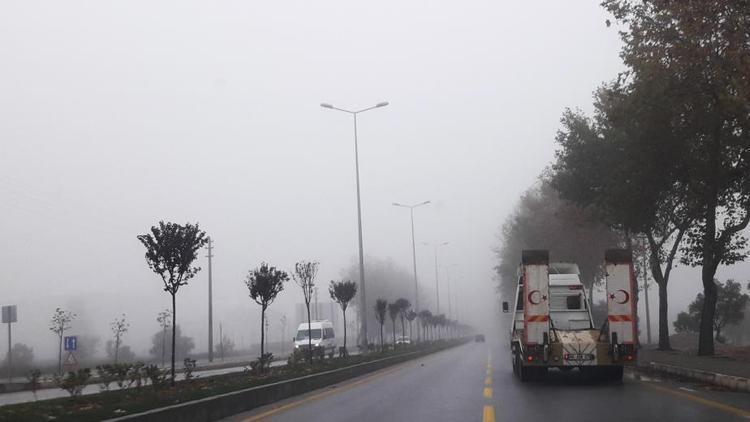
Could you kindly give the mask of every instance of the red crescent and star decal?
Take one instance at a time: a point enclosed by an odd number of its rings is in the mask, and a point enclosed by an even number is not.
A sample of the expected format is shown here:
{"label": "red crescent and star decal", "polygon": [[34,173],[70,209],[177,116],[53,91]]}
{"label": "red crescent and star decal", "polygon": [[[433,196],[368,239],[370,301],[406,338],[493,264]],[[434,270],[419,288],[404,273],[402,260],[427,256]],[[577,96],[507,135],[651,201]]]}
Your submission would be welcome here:
{"label": "red crescent and star decal", "polygon": [[[619,289],[609,295],[610,300],[614,301],[619,304],[624,304],[630,301],[630,294],[626,291],[622,289]],[[623,295],[618,295],[621,291]],[[616,300],[621,297],[622,299],[620,300]]]}
{"label": "red crescent and star decal", "polygon": [[540,294],[542,293],[538,290],[532,290],[528,295],[528,300],[530,304],[535,305],[539,305],[542,301],[546,301],[548,296]]}

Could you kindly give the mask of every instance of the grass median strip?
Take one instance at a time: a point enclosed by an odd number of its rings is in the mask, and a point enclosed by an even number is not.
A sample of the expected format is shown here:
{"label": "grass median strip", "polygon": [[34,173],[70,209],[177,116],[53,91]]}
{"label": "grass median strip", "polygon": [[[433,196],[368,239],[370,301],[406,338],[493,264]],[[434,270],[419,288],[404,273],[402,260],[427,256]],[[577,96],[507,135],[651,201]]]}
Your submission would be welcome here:
{"label": "grass median strip", "polygon": [[[302,364],[272,368],[268,374],[259,376],[241,372],[214,376],[178,382],[176,387],[172,388],[167,387],[155,390],[149,385],[76,397],[71,397],[17,404],[0,407],[0,421],[78,421],[82,422],[95,421],[126,416],[168,407],[172,407],[220,396],[245,391],[252,391],[263,386],[311,376],[316,376],[340,370],[383,361],[382,366],[391,365],[463,344],[463,341],[443,341],[429,345],[414,346],[393,352],[352,356],[348,358],[327,359],[314,365]],[[388,363],[391,358],[394,363]]]}

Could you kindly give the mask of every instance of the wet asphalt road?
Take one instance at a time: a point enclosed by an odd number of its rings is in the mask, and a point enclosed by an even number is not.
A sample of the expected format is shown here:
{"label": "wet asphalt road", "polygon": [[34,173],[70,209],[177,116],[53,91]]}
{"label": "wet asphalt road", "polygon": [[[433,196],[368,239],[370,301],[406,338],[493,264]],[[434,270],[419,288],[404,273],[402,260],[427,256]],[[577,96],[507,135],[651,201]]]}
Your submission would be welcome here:
{"label": "wet asphalt road", "polygon": [[622,383],[587,382],[574,371],[567,374],[552,371],[546,382],[522,383],[513,376],[507,351],[498,344],[484,343],[471,343],[376,372],[333,386],[237,415],[226,420],[247,422],[256,420],[322,422],[351,421],[567,421],[750,421],[750,394],[716,391],[700,385],[636,376],[629,372]]}

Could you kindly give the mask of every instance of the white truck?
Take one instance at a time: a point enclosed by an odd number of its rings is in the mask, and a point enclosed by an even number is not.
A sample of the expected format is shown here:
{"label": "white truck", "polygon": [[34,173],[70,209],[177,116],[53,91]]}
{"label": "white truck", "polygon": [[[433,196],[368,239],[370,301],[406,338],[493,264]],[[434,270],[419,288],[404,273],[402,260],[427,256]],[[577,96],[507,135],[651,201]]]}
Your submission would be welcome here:
{"label": "white truck", "polygon": [[[565,371],[577,368],[584,374],[615,380],[622,379],[624,366],[634,365],[637,357],[636,282],[633,269],[631,251],[621,249],[613,249],[605,251],[607,310],[607,319],[601,327],[595,327],[586,290],[580,280],[578,266],[570,263],[549,263],[549,253],[545,250],[524,250],[518,272],[518,282],[510,334],[510,345],[514,373],[523,381],[538,380],[545,377],[549,368],[556,368]],[[508,302],[503,302],[503,311],[508,313]]]}

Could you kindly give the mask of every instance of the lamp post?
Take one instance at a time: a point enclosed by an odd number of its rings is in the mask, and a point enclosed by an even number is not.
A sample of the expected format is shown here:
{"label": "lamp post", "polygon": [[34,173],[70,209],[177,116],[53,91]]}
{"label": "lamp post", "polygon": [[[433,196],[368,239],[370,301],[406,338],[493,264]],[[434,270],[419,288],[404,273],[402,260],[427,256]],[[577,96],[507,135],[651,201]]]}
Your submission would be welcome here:
{"label": "lamp post", "polygon": [[411,222],[412,247],[413,253],[413,266],[414,288],[414,297],[415,309],[418,313],[420,309],[419,304],[418,285],[417,270],[416,257],[415,242],[414,219],[414,208],[425,205],[430,204],[429,200],[417,204],[411,205],[406,205],[394,202],[391,204],[398,207],[408,208],[410,210]]}
{"label": "lamp post", "polygon": [[448,306],[448,317],[449,319],[453,318],[452,305],[451,287],[450,274],[450,267],[457,267],[457,264],[451,264],[443,267],[446,273],[447,288]]}
{"label": "lamp post", "polygon": [[366,316],[367,308],[366,303],[364,270],[363,251],[361,204],[359,168],[357,129],[357,115],[366,111],[386,106],[390,103],[387,102],[381,102],[373,106],[355,111],[339,108],[327,103],[320,103],[321,107],[347,113],[353,116],[354,136],[355,158],[356,188],[357,204],[358,226],[359,260],[360,285],[361,309],[360,315],[361,319],[361,338],[365,347],[368,345],[367,326],[367,320]]}
{"label": "lamp post", "polygon": [[440,314],[440,307],[439,284],[439,280],[438,267],[439,269],[438,260],[438,248],[450,244],[446,240],[445,242],[434,244],[427,242],[423,242],[424,245],[431,245],[434,247],[435,271],[436,300],[436,306],[437,310],[436,314]]}

